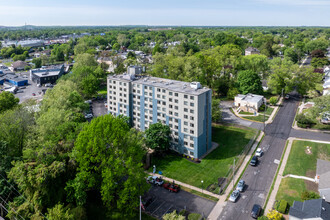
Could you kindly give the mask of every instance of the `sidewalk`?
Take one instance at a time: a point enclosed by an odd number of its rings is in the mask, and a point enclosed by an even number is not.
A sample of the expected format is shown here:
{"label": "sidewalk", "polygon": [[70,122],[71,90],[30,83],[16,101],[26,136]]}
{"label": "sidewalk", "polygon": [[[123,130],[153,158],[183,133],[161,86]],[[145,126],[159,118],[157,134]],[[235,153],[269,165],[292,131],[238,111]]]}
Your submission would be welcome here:
{"label": "sidewalk", "polygon": [[282,179],[283,177],[284,179],[283,174],[284,170],[290,153],[293,141],[296,140],[308,141],[313,142],[330,144],[330,142],[314,140],[305,139],[295,138],[290,137],[289,139],[288,137],[288,145],[285,152],[284,151],[284,156],[277,176],[276,179],[274,186],[273,191],[272,191],[265,209],[265,213],[267,213],[271,210],[272,210],[274,204],[276,200],[276,196]]}
{"label": "sidewalk", "polygon": [[[220,215],[227,202],[226,203],[226,199],[231,191],[229,188],[227,188],[224,194],[219,197],[219,201],[217,203],[214,207],[210,214],[209,213],[208,219],[212,220],[216,220]],[[265,133],[261,132],[260,133],[258,137],[248,153],[245,158],[244,161],[239,169],[236,174],[235,177],[234,181],[238,182],[236,181],[240,180],[237,178],[240,177],[243,172],[245,168],[248,164],[252,155],[253,155],[256,148],[260,142],[264,134]],[[232,180],[231,183],[228,185],[231,186],[233,185],[233,181]]]}

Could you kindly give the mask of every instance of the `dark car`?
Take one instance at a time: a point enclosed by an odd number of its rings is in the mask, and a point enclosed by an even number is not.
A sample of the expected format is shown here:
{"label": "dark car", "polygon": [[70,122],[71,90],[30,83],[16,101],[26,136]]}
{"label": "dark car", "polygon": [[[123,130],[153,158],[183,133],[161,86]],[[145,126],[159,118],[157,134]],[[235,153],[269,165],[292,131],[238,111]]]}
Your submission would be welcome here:
{"label": "dark car", "polygon": [[258,157],[257,156],[253,156],[253,157],[250,162],[250,165],[255,166],[257,165],[258,161]]}
{"label": "dark car", "polygon": [[290,95],[288,93],[286,96],[285,94],[285,99],[288,100],[290,99]]}
{"label": "dark car", "polygon": [[256,219],[260,216],[261,210],[262,209],[260,205],[255,204],[252,209],[251,213],[251,217],[255,219]]}

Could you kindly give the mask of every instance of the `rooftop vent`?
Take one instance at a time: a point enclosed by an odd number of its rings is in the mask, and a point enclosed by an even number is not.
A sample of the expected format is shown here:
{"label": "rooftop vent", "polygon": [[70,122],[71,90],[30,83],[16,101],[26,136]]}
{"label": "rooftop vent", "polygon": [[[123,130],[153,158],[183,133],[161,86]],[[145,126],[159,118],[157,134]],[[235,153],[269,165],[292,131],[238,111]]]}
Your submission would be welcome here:
{"label": "rooftop vent", "polygon": [[195,89],[196,90],[201,88],[201,84],[198,82],[191,82],[190,84],[191,88]]}

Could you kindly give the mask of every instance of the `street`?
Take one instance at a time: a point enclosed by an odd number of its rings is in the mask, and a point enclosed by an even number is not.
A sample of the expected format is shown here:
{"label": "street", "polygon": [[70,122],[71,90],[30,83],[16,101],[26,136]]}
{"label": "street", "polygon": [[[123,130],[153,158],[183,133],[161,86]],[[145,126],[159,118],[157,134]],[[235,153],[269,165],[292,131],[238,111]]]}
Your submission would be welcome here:
{"label": "street", "polygon": [[277,169],[286,141],[289,136],[297,107],[298,107],[298,101],[291,99],[284,102],[272,123],[266,126],[265,136],[260,146],[264,151],[264,155],[260,158],[259,163],[256,167],[248,166],[242,177],[246,182],[247,186],[236,203],[231,203],[229,201],[218,219],[229,220],[229,219],[236,220],[240,220],[253,219],[249,216],[254,203],[263,206]]}

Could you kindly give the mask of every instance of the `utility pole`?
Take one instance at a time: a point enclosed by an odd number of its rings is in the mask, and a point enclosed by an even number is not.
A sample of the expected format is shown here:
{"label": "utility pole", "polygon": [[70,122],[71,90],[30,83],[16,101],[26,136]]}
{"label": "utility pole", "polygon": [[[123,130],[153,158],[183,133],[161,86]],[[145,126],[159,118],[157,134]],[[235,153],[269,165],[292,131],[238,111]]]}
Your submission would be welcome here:
{"label": "utility pole", "polygon": [[263,119],[264,123],[264,127],[263,131],[265,132],[265,113],[267,109],[267,101],[265,97],[264,102],[265,106],[264,115],[264,121]]}
{"label": "utility pole", "polygon": [[141,204],[142,204],[141,200],[141,196],[140,195],[140,199],[139,210],[140,211],[139,215],[140,213],[139,218],[141,220],[142,219],[141,216]]}
{"label": "utility pole", "polygon": [[236,160],[234,157],[233,166],[233,176],[232,180],[233,184],[233,191],[234,189],[234,184],[235,180],[234,182],[235,170],[235,160]]}

